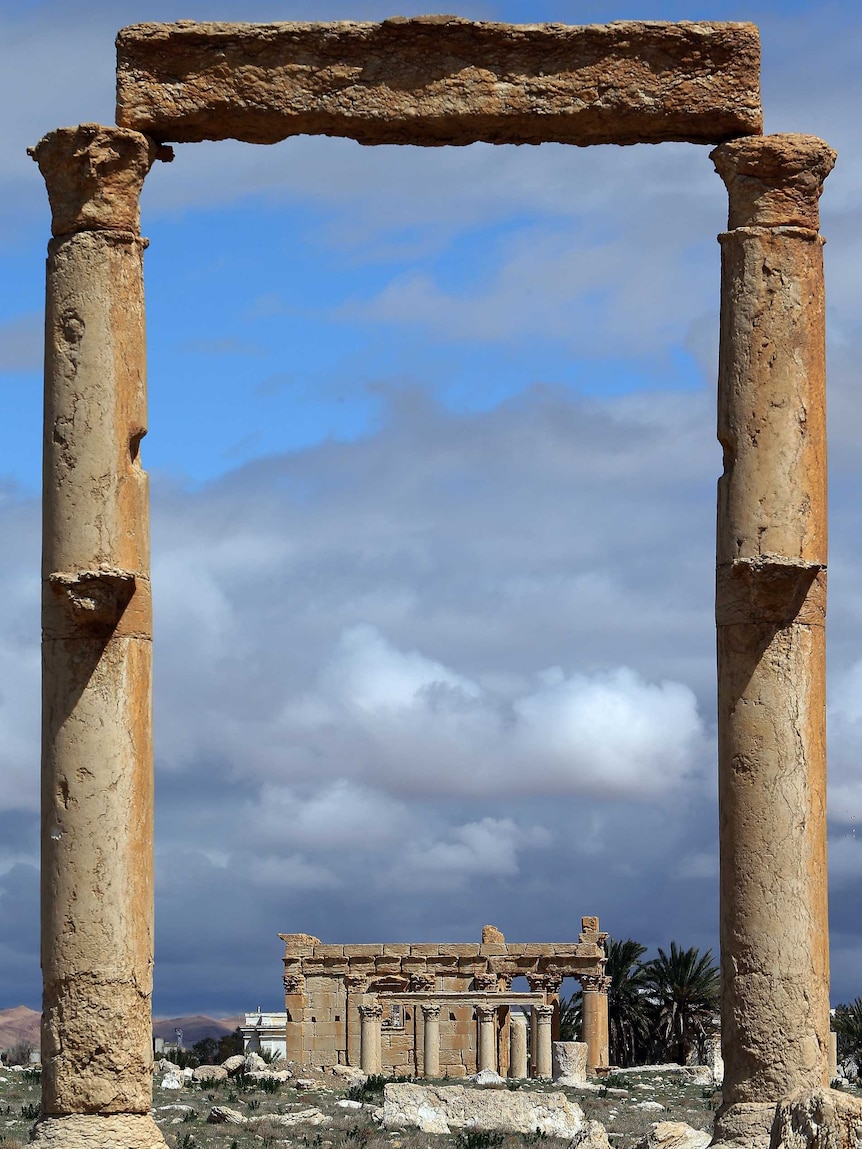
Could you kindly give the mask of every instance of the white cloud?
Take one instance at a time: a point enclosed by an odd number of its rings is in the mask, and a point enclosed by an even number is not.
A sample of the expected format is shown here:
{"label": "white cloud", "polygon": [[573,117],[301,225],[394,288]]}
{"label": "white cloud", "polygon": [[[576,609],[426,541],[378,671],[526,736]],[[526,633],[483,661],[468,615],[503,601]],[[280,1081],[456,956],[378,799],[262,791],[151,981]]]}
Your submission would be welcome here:
{"label": "white cloud", "polygon": [[520,872],[520,851],[546,848],[551,842],[550,834],[540,826],[521,827],[512,819],[485,818],[480,821],[452,827],[444,838],[429,843],[419,831],[419,841],[408,840],[398,866],[386,879],[395,889],[434,890],[462,888],[478,880],[497,880],[515,878]]}

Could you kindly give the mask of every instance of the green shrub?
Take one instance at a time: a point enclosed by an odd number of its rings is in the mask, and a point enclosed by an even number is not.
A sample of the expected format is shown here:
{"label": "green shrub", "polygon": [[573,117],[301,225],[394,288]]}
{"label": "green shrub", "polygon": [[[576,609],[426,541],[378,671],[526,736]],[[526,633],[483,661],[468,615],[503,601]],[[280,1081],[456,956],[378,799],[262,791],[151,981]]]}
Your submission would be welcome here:
{"label": "green shrub", "polygon": [[473,1129],[464,1129],[457,1134],[454,1141],[456,1149],[496,1149],[505,1141],[503,1132]]}

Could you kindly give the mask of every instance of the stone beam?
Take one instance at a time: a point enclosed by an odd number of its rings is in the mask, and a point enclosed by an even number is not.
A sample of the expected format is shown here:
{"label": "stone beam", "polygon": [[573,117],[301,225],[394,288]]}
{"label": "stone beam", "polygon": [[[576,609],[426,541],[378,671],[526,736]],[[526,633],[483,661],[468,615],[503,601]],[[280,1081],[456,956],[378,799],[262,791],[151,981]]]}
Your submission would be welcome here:
{"label": "stone beam", "polygon": [[761,132],[758,29],[747,23],[621,21],[605,25],[479,23],[448,15],[412,18],[396,17],[377,23],[144,23],[122,29],[118,36],[117,123],[163,141],[190,142],[231,138],[268,145],[298,134],[350,137],[364,144],[464,145],[477,142],[518,144],[552,142],[580,145],[669,142],[715,143]]}

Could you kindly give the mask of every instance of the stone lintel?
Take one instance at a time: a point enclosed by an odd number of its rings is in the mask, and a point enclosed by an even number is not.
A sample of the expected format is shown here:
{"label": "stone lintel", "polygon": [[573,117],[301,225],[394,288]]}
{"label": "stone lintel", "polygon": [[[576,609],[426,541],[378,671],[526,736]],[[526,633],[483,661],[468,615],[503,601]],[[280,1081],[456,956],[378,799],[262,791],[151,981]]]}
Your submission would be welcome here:
{"label": "stone lintel", "polygon": [[825,180],[836,162],[836,152],[818,137],[791,132],[735,140],[718,146],[711,154],[715,167],[728,189],[729,201],[729,230],[744,227],[798,227],[817,231],[819,227],[819,200]]}
{"label": "stone lintel", "polygon": [[378,23],[143,23],[122,29],[117,38],[117,123],[165,141],[186,142],[232,138],[254,143],[273,143],[302,133],[349,137],[365,144],[465,145],[476,142],[505,143],[631,144],[670,141],[714,143],[763,131],[759,83],[759,30],[751,23],[621,21],[605,25],[476,23],[453,15],[409,18],[397,17]]}
{"label": "stone lintel", "polygon": [[174,153],[137,131],[88,123],[51,132],[27,152],[37,163],[45,180],[52,212],[52,234],[56,237],[82,231],[125,231],[138,235],[140,228],[139,198],[144,179],[156,158],[170,162]]}
{"label": "stone lintel", "polygon": [[381,992],[379,998],[387,1002],[420,1004],[426,1002],[455,1005],[493,1007],[519,1005],[539,1005],[545,1003],[544,993],[530,992],[424,991],[416,992]]}

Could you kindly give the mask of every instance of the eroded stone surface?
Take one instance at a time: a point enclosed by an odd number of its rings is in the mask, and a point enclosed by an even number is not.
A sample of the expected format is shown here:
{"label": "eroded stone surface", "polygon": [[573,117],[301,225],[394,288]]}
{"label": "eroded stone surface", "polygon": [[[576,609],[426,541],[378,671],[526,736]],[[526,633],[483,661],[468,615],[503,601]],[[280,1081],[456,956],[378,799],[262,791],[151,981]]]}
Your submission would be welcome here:
{"label": "eroded stone surface", "polygon": [[165,1149],[164,1138],[150,1115],[122,1115],[108,1116],[72,1115],[38,1120],[30,1144],[38,1149],[140,1149]]}
{"label": "eroded stone surface", "polygon": [[736,140],[718,147],[710,154],[716,168],[729,189],[729,228],[748,226],[796,226],[817,230],[819,226],[818,203],[824,181],[834,166],[837,155],[821,138],[801,134],[779,133],[770,136]]}
{"label": "eroded stone surface", "polygon": [[637,1144],[636,1149],[706,1149],[711,1139],[710,1133],[697,1129],[683,1122],[674,1122],[667,1121],[654,1123],[647,1134]]}
{"label": "eroded stone surface", "polygon": [[578,1105],[557,1092],[541,1093],[524,1090],[477,1090],[458,1085],[449,1086],[415,1085],[408,1083],[394,1083],[385,1085],[383,1125],[387,1128],[396,1129],[414,1126],[427,1133],[445,1133],[466,1127],[482,1130],[501,1130],[532,1134],[538,1131],[548,1136],[564,1138],[574,1137],[584,1127],[584,1114]]}
{"label": "eroded stone surface", "polygon": [[552,1077],[557,1084],[563,1086],[575,1086],[583,1084],[586,1079],[587,1058],[588,1048],[586,1042],[552,1042]]}
{"label": "eroded stone surface", "polygon": [[825,687],[826,511],[825,348],[822,245],[815,228],[821,183],[834,158],[830,148],[813,137],[784,135],[726,145],[712,153],[730,195],[730,220],[738,225],[722,237],[722,306],[719,379],[719,438],[724,450],[724,471],[718,490],[717,587],[722,1000],[723,1103],[716,1120],[716,1141],[767,1146],[776,1105],[791,1092],[824,1088],[828,1079],[829,979],[826,867]]}
{"label": "eroded stone surface", "polygon": [[232,138],[268,144],[298,134],[344,135],[364,143],[439,144],[564,142],[578,145],[669,141],[715,142],[761,131],[759,35],[752,24],[692,22],[670,23],[632,21],[586,26],[551,24],[508,25],[441,16],[391,19],[379,24],[354,22],[257,24],[200,23],[140,24],[123,29],[118,36],[117,123],[172,142]]}
{"label": "eroded stone surface", "polygon": [[862,1143],[862,1100],[831,1089],[824,1089],[811,1092],[802,1091],[782,1101],[777,1109],[771,1135],[770,1149],[857,1149]]}
{"label": "eroded stone surface", "polygon": [[67,128],[59,128],[45,136],[29,153],[35,159],[46,182],[52,213],[52,235],[59,236],[82,230],[106,230],[138,232],[140,225],[139,198],[144,179],[155,159],[170,160],[173,154],[138,132],[90,123]]}

